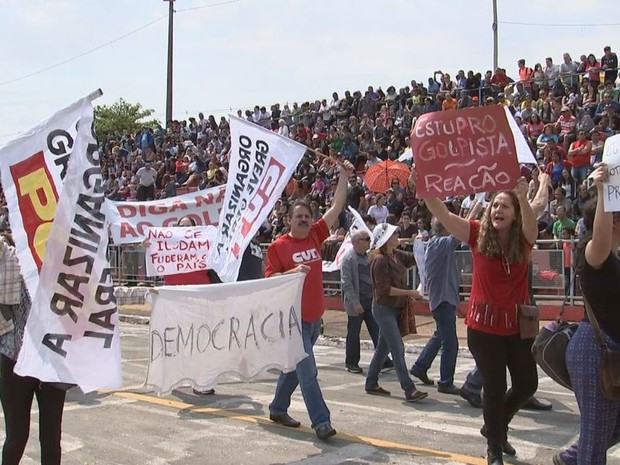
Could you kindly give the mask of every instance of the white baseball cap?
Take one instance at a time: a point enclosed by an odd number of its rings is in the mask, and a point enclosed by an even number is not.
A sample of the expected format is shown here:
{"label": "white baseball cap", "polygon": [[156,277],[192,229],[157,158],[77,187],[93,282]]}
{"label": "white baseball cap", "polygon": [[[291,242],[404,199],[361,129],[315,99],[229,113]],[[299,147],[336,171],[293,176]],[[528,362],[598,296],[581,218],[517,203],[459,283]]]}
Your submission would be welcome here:
{"label": "white baseball cap", "polygon": [[397,226],[386,223],[381,223],[374,228],[373,231],[372,248],[377,249],[381,247],[386,244],[389,239],[397,232],[398,228]]}

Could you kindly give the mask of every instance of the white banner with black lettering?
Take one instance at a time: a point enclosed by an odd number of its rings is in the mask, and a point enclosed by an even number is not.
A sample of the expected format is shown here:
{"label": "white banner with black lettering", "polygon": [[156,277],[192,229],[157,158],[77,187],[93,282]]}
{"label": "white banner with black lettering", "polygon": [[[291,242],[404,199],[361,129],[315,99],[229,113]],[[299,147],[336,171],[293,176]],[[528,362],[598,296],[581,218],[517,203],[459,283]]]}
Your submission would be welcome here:
{"label": "white banner with black lettering", "polygon": [[147,237],[148,243],[146,251],[146,268],[147,276],[159,276],[188,273],[208,269],[207,260],[208,252],[217,234],[217,228],[210,226],[203,227],[183,227],[161,228],[149,228]]}
{"label": "white banner with black lettering", "polygon": [[111,271],[106,257],[108,238],[99,155],[96,142],[91,132],[93,120],[93,109],[89,100],[83,100],[80,112],[80,121],[58,206],[50,213],[53,218],[39,276],[39,285],[32,299],[32,304],[25,330],[23,343],[15,369],[17,375],[34,377],[43,381],[76,383],[85,393],[102,388],[117,388],[122,386],[120,346],[117,308]]}
{"label": "white banner with black lettering", "polygon": [[110,233],[115,244],[134,243],[140,243],[146,238],[148,227],[172,227],[177,225],[178,220],[185,216],[191,217],[198,226],[217,225],[224,198],[225,186],[219,186],[168,198],[150,201],[111,201],[106,199],[106,206],[109,210],[110,218]]}
{"label": "white banner with black lettering", "polygon": [[307,148],[299,143],[236,117],[230,115],[231,142],[231,154],[228,179],[223,207],[218,224],[218,238],[209,258],[210,265],[224,282],[232,282],[237,279],[241,258],[247,246],[269,214],[280,197]]}
{"label": "white banner with black lettering", "polygon": [[148,372],[145,386],[160,394],[166,394],[177,388],[187,386],[202,390],[214,387],[219,376],[226,374],[233,374],[245,380],[253,379],[265,369],[276,368],[285,372],[293,371],[298,363],[306,357],[302,340],[301,295],[305,276],[301,273],[236,283],[160,287],[156,294],[151,294],[152,304],[149,332],[150,343]]}
{"label": "white banner with black lettering", "polygon": [[74,146],[77,124],[83,102],[88,101],[100,95],[100,91],[83,98],[59,111],[43,122],[8,143],[0,149],[0,167],[2,186],[7,203],[12,233],[26,286],[32,297],[35,293],[39,282],[39,276],[45,252],[46,243],[56,211],[58,198],[63,188],[63,181],[66,175],[69,158]]}
{"label": "white banner with black lettering", "polygon": [[322,261],[322,272],[332,272],[340,270],[342,265],[342,260],[345,254],[353,247],[352,240],[352,234],[358,230],[366,231],[372,239],[372,233],[364,222],[362,217],[356,210],[349,206],[348,209],[353,218],[352,223],[333,261]]}

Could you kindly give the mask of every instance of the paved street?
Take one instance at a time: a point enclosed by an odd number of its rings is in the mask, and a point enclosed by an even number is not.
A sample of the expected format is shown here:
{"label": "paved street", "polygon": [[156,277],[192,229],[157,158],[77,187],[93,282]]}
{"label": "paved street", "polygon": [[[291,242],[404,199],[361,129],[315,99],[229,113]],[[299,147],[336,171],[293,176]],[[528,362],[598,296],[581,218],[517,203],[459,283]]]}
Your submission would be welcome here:
{"label": "paved street", "polygon": [[[139,388],[145,379],[148,343],[146,325],[123,324],[121,328],[125,387],[122,391],[83,396],[78,391],[69,393],[64,422],[63,448],[65,465],[107,464],[277,464],[322,465],[387,463],[392,464],[459,464],[484,465],[485,442],[478,432],[482,423],[481,410],[471,408],[459,397],[444,395],[429,388],[430,397],[421,404],[406,404],[393,371],[384,375],[380,383],[394,394],[389,398],[370,397],[363,392],[363,376],[350,374],[343,369],[343,348],[322,345],[316,348],[320,380],[338,435],[327,443],[319,442],[312,432],[299,391],[294,398],[290,411],[293,417],[302,421],[302,428],[294,430],[274,425],[266,418],[276,376],[268,373],[250,383],[225,378],[218,386],[214,396],[196,397],[187,388],[166,397],[158,397]],[[553,412],[520,412],[512,425],[511,440],[518,452],[518,458],[506,461],[513,464],[550,464],[553,452],[574,439],[578,425],[577,407],[572,394],[543,376],[538,396],[551,400],[554,406]],[[25,459],[21,462],[26,465],[40,463],[37,440],[38,428],[35,418]],[[457,378],[459,385],[474,363],[470,358],[460,357],[457,369]],[[610,463],[620,463],[620,451],[617,447],[612,453]],[[367,368],[372,353],[363,352],[361,367]],[[430,374],[438,376],[438,359]],[[408,353],[408,364],[412,363],[416,355]]]}

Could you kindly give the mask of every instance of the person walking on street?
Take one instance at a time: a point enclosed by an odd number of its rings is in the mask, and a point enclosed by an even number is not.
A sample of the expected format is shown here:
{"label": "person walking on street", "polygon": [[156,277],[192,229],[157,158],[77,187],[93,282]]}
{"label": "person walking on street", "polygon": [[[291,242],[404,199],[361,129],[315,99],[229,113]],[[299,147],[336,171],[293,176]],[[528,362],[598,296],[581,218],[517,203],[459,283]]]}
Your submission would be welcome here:
{"label": "person walking on street", "polygon": [[[600,336],[612,352],[620,352],[620,314],[617,305],[620,295],[618,284],[620,280],[620,261],[618,254],[620,243],[620,214],[605,211],[603,200],[605,183],[609,177],[606,164],[599,164],[592,175],[598,194],[597,199],[584,207],[584,220],[587,232],[577,246],[576,260],[577,272],[586,305],[600,326]],[[578,440],[567,449],[553,456],[553,465],[603,464],[607,463],[607,450],[620,442],[620,400],[607,397],[601,388],[600,373],[603,356],[592,321],[588,318],[581,322],[566,349],[566,363],[580,412],[580,430]]]}
{"label": "person walking on street", "polygon": [[[481,221],[469,221],[451,213],[440,198],[426,198],[426,204],[433,215],[458,239],[469,244],[472,250],[473,264],[473,280],[466,322],[468,329],[468,346],[483,377],[484,388],[483,409],[484,425],[481,432],[487,439],[487,464],[492,465],[504,465],[502,452],[513,456],[517,453],[507,439],[508,426],[512,418],[520,408],[536,391],[538,384],[537,367],[531,352],[533,338],[521,338],[517,311],[518,305],[529,305],[528,273],[530,253],[538,234],[536,217],[527,199],[528,186],[525,178],[521,178],[514,190],[498,192],[488,206]],[[507,391],[506,371],[507,367],[511,373],[512,387]],[[416,173],[414,169],[410,181],[414,185]]]}
{"label": "person walking on street", "polygon": [[[474,367],[468,374],[465,381],[460,390],[461,397],[466,400],[473,407],[478,408],[482,408],[482,393],[483,383],[482,376],[477,367]],[[552,410],[553,407],[551,403],[545,400],[542,400],[535,396],[531,396],[521,408],[522,410],[539,411],[547,411]]]}
{"label": "person walking on street", "polygon": [[[483,407],[482,396],[483,383],[482,374],[475,366],[468,374],[465,382],[462,386],[460,392],[461,397],[466,400],[472,407],[479,408]],[[530,203],[531,208],[537,218],[548,206],[549,189],[551,185],[551,178],[547,173],[541,172],[539,176],[538,190]],[[538,399],[534,394],[525,403],[521,408],[525,410],[540,411],[547,411],[552,409],[552,405],[550,402]],[[528,284],[531,304],[535,305],[533,285],[533,268],[532,263],[530,260],[528,272]]]}
{"label": "person walking on street", "polygon": [[407,370],[403,343],[398,324],[398,319],[401,312],[406,310],[408,297],[421,298],[421,293],[407,287],[407,269],[415,264],[413,254],[397,249],[399,242],[397,226],[383,223],[376,226],[373,232],[373,255],[371,259],[371,274],[373,285],[373,296],[372,313],[380,328],[379,340],[372,359],[365,382],[365,389],[368,394],[389,396],[390,392],[379,386],[378,379],[381,368],[387,355],[391,353],[396,373],[407,402],[416,402],[426,398],[428,394],[417,389]]}
{"label": "person walking on street", "polygon": [[332,205],[316,223],[311,222],[312,213],[309,204],[299,199],[289,208],[290,231],[271,243],[267,250],[267,262],[265,277],[301,272],[306,274],[302,294],[302,337],[304,349],[308,356],[298,363],[295,371],[280,374],[273,400],[269,406],[270,418],[273,422],[290,427],[298,427],[301,423],[288,415],[292,395],[299,384],[314,431],[319,439],[325,440],[336,434],[336,430],[331,426],[330,412],[324,400],[317,378],[317,369],[313,349],[319,334],[324,307],[323,281],[322,274],[321,245],[329,235],[329,230],[336,222],[340,213],[346,205],[347,183],[355,168],[346,160],[340,167],[339,179]]}
{"label": "person walking on street", "polygon": [[456,329],[456,311],[460,301],[459,292],[459,272],[457,268],[455,251],[461,242],[453,236],[448,234],[445,227],[434,217],[431,225],[434,235],[428,243],[425,255],[427,286],[431,313],[436,323],[436,329],[409,372],[430,386],[434,382],[428,378],[427,372],[441,347],[440,379],[437,388],[439,392],[454,395],[459,395],[460,391],[454,384],[454,378],[459,344]]}
{"label": "person walking on street", "polygon": [[362,323],[365,323],[369,334],[376,349],[378,340],[379,328],[372,314],[372,283],[367,254],[371,239],[369,232],[360,229],[352,233],[351,239],[353,247],[343,255],[341,270],[341,285],[344,307],[347,314],[347,331],[345,351],[345,366],[348,372],[359,374],[364,372],[359,366],[360,354],[360,334]]}
{"label": "person walking on street", "polygon": [[61,461],[61,443],[63,411],[65,402],[66,390],[57,388],[55,383],[43,382],[33,377],[17,375],[14,371],[18,355],[21,350],[26,323],[31,307],[30,297],[23,281],[13,241],[8,232],[0,236],[0,277],[3,285],[0,290],[0,360],[0,396],[5,420],[5,438],[2,454],[2,465],[19,465],[29,438],[32,400],[36,396],[39,413],[39,438],[41,450],[41,465],[59,465]]}

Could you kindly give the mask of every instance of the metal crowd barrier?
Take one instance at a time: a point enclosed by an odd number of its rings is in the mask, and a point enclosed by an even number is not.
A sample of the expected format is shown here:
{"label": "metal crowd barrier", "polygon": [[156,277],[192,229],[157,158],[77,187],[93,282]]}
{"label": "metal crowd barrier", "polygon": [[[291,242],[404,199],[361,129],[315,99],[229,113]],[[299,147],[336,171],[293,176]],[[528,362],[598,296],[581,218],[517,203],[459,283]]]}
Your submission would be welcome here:
{"label": "metal crowd barrier", "polygon": [[[575,275],[573,266],[565,269],[564,250],[556,248],[545,248],[557,245],[557,241],[538,241],[538,248],[532,251],[532,286],[536,301],[556,301],[565,302],[572,305],[574,301],[580,299],[580,291],[575,282]],[[145,255],[144,248],[139,244],[127,244],[125,245],[110,245],[109,254],[114,282],[116,286],[152,286],[162,284],[162,277],[147,277],[145,271]],[[472,282],[472,256],[470,250],[457,250],[457,265],[460,271],[461,298],[466,299],[470,294]],[[323,273],[325,296],[341,296],[340,277],[340,271],[329,273]],[[419,287],[419,272],[415,267],[409,275],[409,283],[414,289]],[[268,244],[261,244],[265,258]],[[572,263],[572,259],[566,263]]]}

